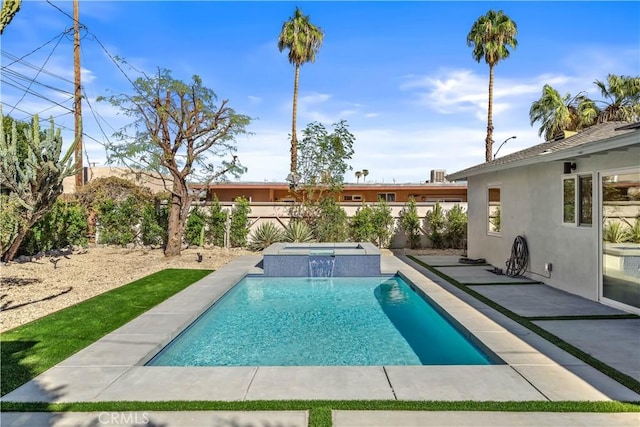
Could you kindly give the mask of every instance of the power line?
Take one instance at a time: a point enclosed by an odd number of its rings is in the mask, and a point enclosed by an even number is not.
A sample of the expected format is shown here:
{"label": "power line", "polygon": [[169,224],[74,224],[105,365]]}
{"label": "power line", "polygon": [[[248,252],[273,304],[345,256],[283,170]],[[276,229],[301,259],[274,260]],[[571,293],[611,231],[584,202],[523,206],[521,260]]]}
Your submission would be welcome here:
{"label": "power line", "polygon": [[[75,21],[74,17],[70,15],[66,12],[48,0],[46,0],[47,3],[59,11],[63,14],[70,18],[71,20],[75,22]],[[80,24],[79,20],[78,23]]]}
{"label": "power line", "polygon": [[[36,66],[22,59],[21,59],[14,55],[5,51],[2,51],[1,54],[9,59],[14,61],[9,65],[16,63],[16,62],[24,66],[32,69],[37,71],[39,68]],[[75,83],[74,82],[64,77],[46,70],[42,70],[41,72],[48,75],[62,80],[71,84]],[[9,66],[2,67],[3,70]],[[6,72],[10,70],[5,70]]]}
{"label": "power line", "polygon": [[[59,93],[66,95],[73,95],[72,93],[62,89],[34,80],[29,77],[12,70],[6,70],[2,77],[9,79],[13,81],[17,84],[22,84],[17,82],[20,80],[25,80]],[[22,85],[25,90],[30,89],[26,85]]]}
{"label": "power line", "polygon": [[53,41],[57,38],[61,38],[67,33],[71,31],[72,31],[72,29],[68,29],[57,35],[50,40],[46,42],[42,45],[34,49],[30,52],[17,59],[10,63],[0,68],[4,70],[7,66],[8,67],[34,53],[39,50]]}
{"label": "power line", "polygon": [[62,35],[58,40],[58,41],[52,50],[47,57],[45,61],[31,81],[27,89],[23,95],[20,99],[15,105],[9,113],[10,115],[18,104],[19,105],[26,95],[28,90],[32,87],[31,86],[40,73],[44,68],[48,62],[57,47],[60,43],[62,39]]}

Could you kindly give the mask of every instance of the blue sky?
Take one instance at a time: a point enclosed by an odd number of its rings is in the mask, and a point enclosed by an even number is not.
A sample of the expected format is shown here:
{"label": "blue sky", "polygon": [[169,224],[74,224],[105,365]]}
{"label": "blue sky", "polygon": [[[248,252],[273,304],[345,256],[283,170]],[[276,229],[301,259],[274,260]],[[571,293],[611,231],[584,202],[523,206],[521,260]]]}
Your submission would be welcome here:
{"label": "blue sky", "polygon": [[[445,169],[450,173],[483,162],[488,90],[488,65],[474,61],[465,38],[476,19],[491,9],[502,10],[518,25],[518,48],[495,68],[494,105],[495,148],[508,137],[515,135],[499,152],[503,155],[543,142],[527,116],[532,102],[540,97],[543,84],[549,84],[563,94],[583,91],[596,100],[600,99],[593,80],[605,80],[607,74],[640,75],[640,2],[418,2],[286,2],[80,1],[80,20],[86,27],[82,42],[83,85],[88,102],[83,103],[86,161],[104,165],[107,158],[102,144],[130,120],[108,104],[95,102],[95,98],[110,91],[132,93],[130,84],[108,55],[123,57],[136,68],[151,73],[158,67],[171,69],[174,77],[187,81],[195,74],[238,112],[254,118],[248,129],[252,134],[237,138],[238,156],[248,170],[241,181],[283,181],[288,174],[294,68],[276,46],[282,24],[292,15],[297,4],[326,35],[315,63],[304,64],[301,70],[298,117],[298,133],[313,120],[328,126],[344,118],[355,137],[355,153],[346,180],[355,183],[355,170],[369,169],[368,182],[425,182],[431,169]],[[35,112],[45,119],[53,115],[67,142],[73,140],[73,59],[71,35],[60,35],[73,24],[70,18],[45,1],[26,1],[2,37],[2,109],[16,119],[28,119]],[[61,10],[72,16],[72,1],[50,1]],[[15,81],[28,85],[32,78],[31,95],[15,87]],[[140,75],[125,67],[126,74],[133,79]],[[22,56],[32,67],[12,60]],[[28,78],[23,81],[8,72]]]}

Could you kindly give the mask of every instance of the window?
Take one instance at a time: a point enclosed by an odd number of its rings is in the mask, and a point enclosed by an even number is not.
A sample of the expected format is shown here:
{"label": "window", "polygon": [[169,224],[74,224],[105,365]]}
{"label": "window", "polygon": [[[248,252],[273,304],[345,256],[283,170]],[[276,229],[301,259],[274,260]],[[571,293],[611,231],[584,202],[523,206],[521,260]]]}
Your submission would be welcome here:
{"label": "window", "polygon": [[362,201],[362,195],[344,195],[343,197],[343,201]]}
{"label": "window", "polygon": [[378,193],[378,200],[380,200],[381,199],[386,201],[387,202],[395,202],[395,193]]}
{"label": "window", "polygon": [[585,176],[580,176],[578,181],[579,185],[578,188],[579,206],[580,210],[579,215],[579,225],[592,225],[592,175],[587,175]]}
{"label": "window", "polygon": [[492,186],[488,188],[487,201],[488,199],[487,214],[487,220],[488,218],[487,227],[488,233],[493,234],[500,234],[501,230],[501,211],[500,188],[499,186]]}
{"label": "window", "polygon": [[583,175],[581,176],[572,176],[567,178],[563,178],[563,223],[569,225],[575,225],[592,226],[592,175]]}
{"label": "window", "polygon": [[563,223],[574,224],[575,222],[575,191],[576,181],[575,177],[563,179]]}

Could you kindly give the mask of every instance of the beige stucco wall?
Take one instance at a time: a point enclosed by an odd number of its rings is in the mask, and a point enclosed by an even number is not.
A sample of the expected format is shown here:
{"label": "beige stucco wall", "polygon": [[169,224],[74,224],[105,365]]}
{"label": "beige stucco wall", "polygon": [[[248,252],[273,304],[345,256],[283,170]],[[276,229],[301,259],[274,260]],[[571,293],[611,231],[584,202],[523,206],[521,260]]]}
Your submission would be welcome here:
{"label": "beige stucco wall", "polygon": [[[576,158],[576,174],[593,174],[593,223],[591,227],[580,227],[564,225],[562,221],[562,189],[563,163],[559,161],[533,165],[471,177],[468,181],[468,213],[469,217],[468,256],[472,258],[484,258],[493,265],[504,269],[516,236],[521,235],[526,238],[530,255],[528,276],[569,292],[594,300],[599,300],[599,278],[601,215],[599,208],[599,195],[598,172],[631,167],[639,168],[640,149],[637,145],[625,151],[613,151],[608,153]],[[494,184],[501,185],[501,232],[499,237],[487,234],[487,188]],[[550,277],[544,269],[545,263],[552,263],[553,267]]]}

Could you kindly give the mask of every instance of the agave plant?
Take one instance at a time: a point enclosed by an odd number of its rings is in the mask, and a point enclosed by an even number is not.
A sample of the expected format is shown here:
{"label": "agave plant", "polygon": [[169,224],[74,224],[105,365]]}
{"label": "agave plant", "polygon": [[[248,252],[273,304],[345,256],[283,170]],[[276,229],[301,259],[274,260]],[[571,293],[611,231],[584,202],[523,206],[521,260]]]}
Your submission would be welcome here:
{"label": "agave plant", "polygon": [[619,243],[624,242],[628,240],[629,234],[622,223],[613,221],[605,224],[603,231],[603,240],[607,242],[614,243]]}
{"label": "agave plant", "polygon": [[303,243],[310,242],[314,241],[312,230],[310,228],[305,222],[298,220],[292,220],[284,230],[284,240],[288,242],[299,243]]}
{"label": "agave plant", "polygon": [[637,216],[633,225],[627,220],[623,219],[624,222],[628,224],[628,229],[626,232],[627,237],[627,241],[634,243],[640,243],[640,215]]}
{"label": "agave plant", "polygon": [[257,251],[261,251],[263,250],[272,244],[283,241],[283,233],[281,229],[276,226],[273,222],[263,222],[255,229],[250,238],[249,249]]}

